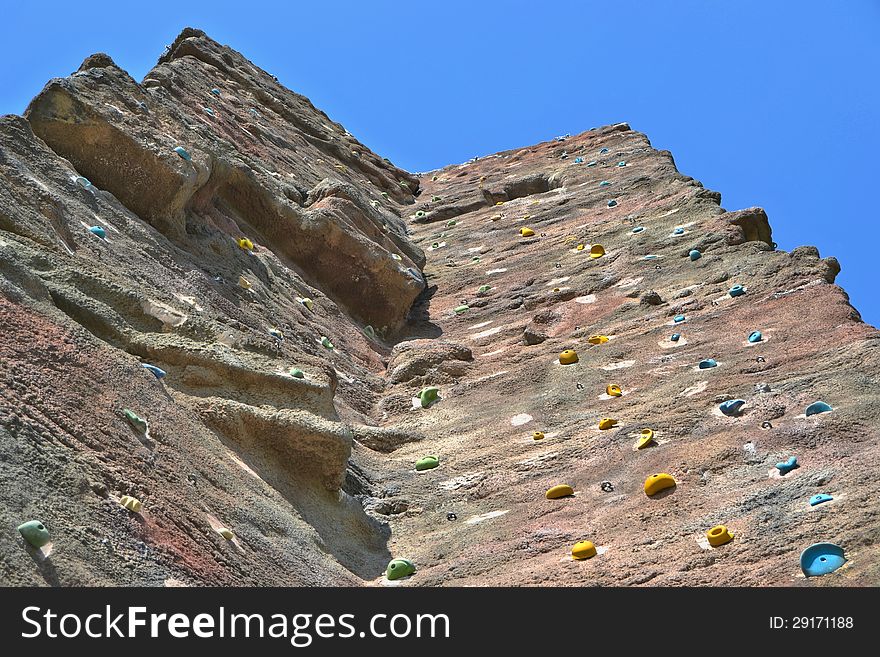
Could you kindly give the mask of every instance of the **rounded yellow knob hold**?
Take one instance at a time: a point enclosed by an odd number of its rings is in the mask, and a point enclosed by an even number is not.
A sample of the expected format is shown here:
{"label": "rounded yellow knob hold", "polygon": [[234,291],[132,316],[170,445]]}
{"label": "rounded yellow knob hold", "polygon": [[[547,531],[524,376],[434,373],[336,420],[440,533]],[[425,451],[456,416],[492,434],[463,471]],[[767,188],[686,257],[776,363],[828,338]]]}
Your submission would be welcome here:
{"label": "rounded yellow knob hold", "polygon": [[539,431],[535,431],[533,434],[533,439],[536,440],[540,440],[544,439],[545,435],[543,432]]}
{"label": "rounded yellow knob hold", "polygon": [[125,495],[120,498],[120,504],[126,508],[132,511],[137,513],[141,511],[142,507],[142,503],[136,498],[126,495]]}
{"label": "rounded yellow knob hold", "polygon": [[504,202],[503,201],[499,201],[494,205],[499,206],[500,206],[504,204]]}
{"label": "rounded yellow knob hold", "polygon": [[572,557],[576,560],[581,560],[590,558],[597,555],[597,549],[591,541],[582,541],[577,543],[573,546],[571,551]]}
{"label": "rounded yellow knob hold", "polygon": [[650,475],[645,482],[644,487],[645,495],[652,496],[666,489],[676,486],[676,483],[674,479],[671,475],[664,473]]}
{"label": "rounded yellow knob hold", "polygon": [[595,244],[591,246],[590,253],[590,258],[595,259],[604,256],[606,252],[603,246],[599,244]]}
{"label": "rounded yellow knob hold", "polygon": [[578,358],[577,353],[573,350],[568,349],[563,351],[559,355],[559,362],[564,365],[573,364],[578,362]]}
{"label": "rounded yellow knob hold", "polygon": [[547,499],[555,499],[574,495],[574,492],[571,486],[562,484],[555,486],[546,491],[545,495]]}
{"label": "rounded yellow knob hold", "polygon": [[599,430],[605,430],[613,428],[618,422],[618,419],[608,418],[602,418],[599,422]]}
{"label": "rounded yellow knob hold", "polygon": [[588,343],[596,345],[606,343],[610,340],[606,335],[593,335],[588,338]]}
{"label": "rounded yellow knob hold", "polygon": [[249,251],[252,251],[254,247],[252,241],[247,238],[243,237],[238,240],[238,244],[241,249]]}
{"label": "rounded yellow knob hold", "polygon": [[535,231],[530,228],[525,227],[520,229],[520,233],[522,237],[530,237],[535,235]]}
{"label": "rounded yellow knob hold", "polygon": [[227,540],[232,540],[234,537],[234,533],[230,529],[226,528],[218,528],[218,533]]}
{"label": "rounded yellow knob hold", "polygon": [[654,434],[653,430],[646,428],[641,430],[639,440],[637,444],[637,449],[641,449],[647,446],[653,442],[653,438]]}
{"label": "rounded yellow knob hold", "polygon": [[609,384],[606,388],[606,394],[610,396],[617,397],[622,396],[622,391],[619,385],[613,384]]}
{"label": "rounded yellow knob hold", "polygon": [[718,525],[708,530],[706,535],[709,543],[711,546],[716,547],[723,545],[731,541],[734,537],[725,525]]}
{"label": "rounded yellow knob hold", "polygon": [[581,251],[582,251],[585,249],[585,245],[583,244],[579,244],[576,246],[576,250]]}

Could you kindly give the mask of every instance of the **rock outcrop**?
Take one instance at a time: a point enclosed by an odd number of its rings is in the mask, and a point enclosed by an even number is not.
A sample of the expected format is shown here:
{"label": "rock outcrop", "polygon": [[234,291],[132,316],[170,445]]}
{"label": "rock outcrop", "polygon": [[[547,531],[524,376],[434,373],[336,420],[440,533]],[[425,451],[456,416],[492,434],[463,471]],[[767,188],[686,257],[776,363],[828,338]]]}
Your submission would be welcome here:
{"label": "rock outcrop", "polygon": [[[719,195],[677,171],[669,152],[654,150],[646,137],[622,123],[414,176],[374,154],[334,121],[233,50],[188,27],[139,84],[103,53],[88,57],[74,75],[50,81],[22,116],[0,118],[0,517],[0,583],[18,585],[345,585],[378,583],[391,556],[413,559],[418,571],[402,585],[876,585],[880,571],[875,474],[880,462],[879,331],[863,323],[835,279],[841,265],[810,247],[779,251],[762,208],[725,212]],[[797,555],[820,540],[843,546],[848,564],[830,576],[803,578]],[[50,530],[50,545],[30,548],[13,528],[36,517]],[[663,471],[678,485],[652,498],[642,490],[646,477]],[[734,541],[712,548],[705,533],[718,523],[730,527]],[[589,539],[599,553],[586,561],[569,560],[572,545]],[[574,497],[548,500],[544,491],[561,483],[574,487]],[[427,454],[439,455],[439,466],[416,473],[415,462]],[[801,466],[783,475],[774,465],[793,456]],[[807,416],[804,409],[819,399],[834,410]],[[579,362],[561,366],[559,353],[576,350]],[[636,450],[644,428],[653,429],[653,443]],[[439,386],[437,398],[421,404],[418,393]],[[728,415],[719,406],[732,399],[746,402]],[[124,495],[142,502],[139,512],[119,503]],[[817,493],[831,494],[833,501],[810,506]],[[599,429],[602,417],[618,421],[612,429]]]}

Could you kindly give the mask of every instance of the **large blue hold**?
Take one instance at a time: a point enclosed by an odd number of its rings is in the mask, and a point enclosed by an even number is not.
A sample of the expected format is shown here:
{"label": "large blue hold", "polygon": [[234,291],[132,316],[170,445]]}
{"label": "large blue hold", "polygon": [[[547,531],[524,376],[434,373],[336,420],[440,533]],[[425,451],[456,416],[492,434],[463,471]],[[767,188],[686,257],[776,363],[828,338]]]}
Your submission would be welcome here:
{"label": "large blue hold", "polygon": [[817,401],[807,407],[805,414],[808,416],[832,411],[833,409],[830,405],[822,401]]}
{"label": "large blue hold", "polygon": [[673,232],[674,235],[681,235],[685,233],[684,229],[680,227],[676,228],[675,228]]}
{"label": "large blue hold", "polygon": [[745,400],[738,399],[736,400],[729,400],[722,403],[719,407],[720,411],[726,416],[733,417],[737,415],[739,411],[745,404]]}
{"label": "large blue hold", "polygon": [[93,226],[88,229],[90,232],[103,239],[106,238],[106,232],[104,228],[100,226]]}
{"label": "large blue hold", "polygon": [[689,252],[689,256],[691,261],[695,261],[701,258],[702,253],[698,250],[694,249]]}
{"label": "large blue hold", "polygon": [[678,315],[673,318],[674,323],[680,323],[685,321],[685,316],[683,315]]}
{"label": "large blue hold", "polygon": [[784,462],[777,463],[775,467],[778,469],[781,475],[785,475],[792,470],[798,467],[797,457],[793,456]]}
{"label": "large blue hold", "polygon": [[762,333],[759,331],[753,331],[748,337],[748,342],[753,343],[762,342]]}
{"label": "large blue hold", "polygon": [[808,577],[825,575],[830,573],[841,567],[847,560],[845,556],[844,551],[841,547],[832,543],[817,543],[808,547],[801,553],[800,560],[800,565],[804,574]]}
{"label": "large blue hold", "polygon": [[674,333],[670,338],[671,341],[676,342],[681,338],[679,337],[681,337],[679,333]]}
{"label": "large blue hold", "polygon": [[161,379],[166,376],[166,372],[160,368],[150,364],[142,364],[142,367],[153,373],[157,379]]}
{"label": "large blue hold", "polygon": [[732,297],[737,297],[745,294],[745,288],[741,285],[734,285],[729,291],[729,295]]}
{"label": "large blue hold", "polygon": [[810,506],[816,506],[823,503],[828,502],[833,500],[833,496],[826,494],[816,494],[810,498],[809,502]]}
{"label": "large blue hold", "polygon": [[579,157],[576,157],[574,161],[575,164],[579,164],[583,163],[583,158]]}
{"label": "large blue hold", "polygon": [[717,362],[712,358],[700,361],[698,365],[699,369],[706,369],[713,368],[717,366]]}
{"label": "large blue hold", "polygon": [[191,157],[189,153],[181,146],[176,146],[173,150],[183,159],[187,161],[191,161]]}

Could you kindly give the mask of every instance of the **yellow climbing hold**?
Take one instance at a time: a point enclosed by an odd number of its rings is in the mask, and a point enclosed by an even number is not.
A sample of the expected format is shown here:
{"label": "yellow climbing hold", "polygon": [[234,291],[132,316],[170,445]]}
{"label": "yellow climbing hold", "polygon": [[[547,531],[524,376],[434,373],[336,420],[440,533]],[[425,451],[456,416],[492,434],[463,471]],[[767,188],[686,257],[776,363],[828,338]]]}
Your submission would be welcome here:
{"label": "yellow climbing hold", "polygon": [[535,431],[533,434],[533,439],[536,440],[540,440],[544,439],[545,435],[543,432],[539,431]]}
{"label": "yellow climbing hold", "polygon": [[595,259],[601,257],[606,254],[604,247],[599,244],[593,244],[590,249],[590,258]]}
{"label": "yellow climbing hold", "polygon": [[238,244],[241,249],[249,251],[253,250],[254,246],[252,241],[245,237],[241,237],[243,238],[238,239]]}
{"label": "yellow climbing hold", "polygon": [[674,487],[676,483],[674,479],[671,475],[664,473],[650,475],[645,481],[644,490],[647,496],[652,496],[668,488]]}
{"label": "yellow climbing hold", "polygon": [[545,495],[547,499],[555,499],[563,497],[570,496],[574,494],[572,487],[568,485],[562,484],[553,487],[546,491]]}
{"label": "yellow climbing hold", "polygon": [[238,285],[244,289],[249,289],[253,286],[252,285],[244,276],[240,276],[238,281]]}
{"label": "yellow climbing hold", "polygon": [[618,420],[611,418],[602,418],[599,422],[599,430],[605,430],[610,429],[618,424]]}
{"label": "yellow climbing hold", "polygon": [[314,303],[312,299],[308,298],[301,298],[297,300],[305,307],[310,311],[314,311]]}
{"label": "yellow climbing hold", "polygon": [[500,206],[504,204],[504,202],[503,201],[499,201],[494,205],[499,206]]}
{"label": "yellow climbing hold", "polygon": [[581,243],[577,245],[576,250],[581,251],[585,249],[585,245]]}
{"label": "yellow climbing hold", "polygon": [[717,525],[709,530],[706,535],[709,543],[711,546],[716,547],[723,545],[731,541],[734,537],[725,525]]}
{"label": "yellow climbing hold", "polygon": [[535,231],[529,228],[525,227],[520,229],[520,233],[522,237],[530,237],[535,235]]}
{"label": "yellow climbing hold", "polygon": [[127,495],[125,495],[120,498],[120,504],[126,508],[134,512],[140,512],[142,506],[142,502],[135,498]]}
{"label": "yellow climbing hold", "polygon": [[591,541],[582,541],[575,544],[572,548],[571,552],[573,559],[578,560],[587,559],[597,555],[597,549]]}
{"label": "yellow climbing hold", "polygon": [[606,394],[613,397],[618,397],[622,396],[622,391],[619,385],[615,384],[610,384],[606,386]]}
{"label": "yellow climbing hold", "polygon": [[641,449],[647,446],[653,442],[653,438],[654,434],[653,430],[646,428],[640,431],[640,436],[639,440],[636,445],[637,449]]}
{"label": "yellow climbing hold", "polygon": [[596,345],[606,343],[609,341],[608,336],[602,335],[593,335],[588,338],[588,343]]}
{"label": "yellow climbing hold", "polygon": [[217,528],[218,533],[222,536],[227,540],[232,540],[234,537],[234,533],[230,529],[226,528]]}
{"label": "yellow climbing hold", "polygon": [[559,362],[564,365],[573,364],[578,362],[578,358],[577,353],[573,350],[568,349],[560,353],[559,358]]}

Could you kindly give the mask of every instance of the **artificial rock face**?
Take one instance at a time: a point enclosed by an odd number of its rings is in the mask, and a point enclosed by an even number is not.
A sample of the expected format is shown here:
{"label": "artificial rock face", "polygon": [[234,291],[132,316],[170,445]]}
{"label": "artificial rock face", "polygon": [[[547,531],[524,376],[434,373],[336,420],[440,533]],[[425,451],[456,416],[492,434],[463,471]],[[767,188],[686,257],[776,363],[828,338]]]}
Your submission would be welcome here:
{"label": "artificial rock face", "polygon": [[[0,118],[0,517],[12,529],[37,516],[52,530],[52,570],[38,568],[15,531],[0,533],[0,584],[243,585],[351,585],[380,579],[391,559],[403,555],[418,567],[405,585],[472,584],[749,585],[802,583],[799,554],[812,543],[829,539],[846,551],[848,565],[808,583],[877,584],[874,474],[880,464],[877,330],[863,323],[834,279],[840,264],[805,246],[788,253],[775,249],[767,216],[759,207],[726,213],[717,193],[678,173],[669,153],[652,149],[646,137],[622,123],[413,176],[371,152],[340,126],[233,50],[186,28],[140,84],[103,55],[90,56],[71,77],[50,81],[24,114]],[[674,477],[675,490],[646,497],[643,482],[658,471]],[[583,563],[567,562],[572,544],[590,539],[597,555]],[[713,549],[704,537],[716,525],[728,526],[737,539]],[[576,495],[549,501],[544,493],[562,480]],[[781,477],[774,465],[794,454],[800,466]],[[806,416],[804,409],[819,398],[834,410]],[[437,455],[441,468],[412,468],[426,454]],[[125,495],[143,503],[136,515],[119,505]],[[718,408],[732,399],[746,402],[729,417]],[[418,392],[437,386],[437,399],[424,406]],[[653,427],[650,446],[635,448],[645,426]],[[559,364],[564,351],[577,352],[577,362]],[[818,492],[832,501],[809,505]],[[167,373],[159,380],[143,363]],[[711,355],[717,367],[698,368]]]}

